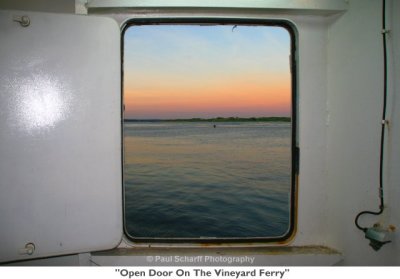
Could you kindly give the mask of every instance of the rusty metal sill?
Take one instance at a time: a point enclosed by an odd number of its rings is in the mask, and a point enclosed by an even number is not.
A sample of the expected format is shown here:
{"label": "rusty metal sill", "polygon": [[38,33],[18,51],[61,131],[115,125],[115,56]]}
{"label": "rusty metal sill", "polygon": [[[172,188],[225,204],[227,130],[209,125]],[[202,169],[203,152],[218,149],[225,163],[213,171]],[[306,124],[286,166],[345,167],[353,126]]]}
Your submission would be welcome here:
{"label": "rusty metal sill", "polygon": [[341,253],[334,249],[324,246],[317,246],[311,245],[309,246],[260,247],[242,247],[238,248],[228,247],[221,248],[215,247],[206,248],[202,247],[188,248],[171,247],[153,248],[136,247],[130,248],[118,248],[111,250],[91,253],[91,258],[92,264],[111,266],[117,265],[156,266],[161,266],[176,265],[183,266],[204,265],[217,266],[221,265],[244,266],[270,265],[281,266],[321,266],[336,265],[340,263],[343,258]]}
{"label": "rusty metal sill", "polygon": [[336,250],[326,246],[311,245],[307,246],[294,246],[272,247],[245,247],[233,248],[229,247],[223,248],[209,247],[211,248],[199,247],[184,248],[182,247],[149,247],[151,248],[143,247],[121,248],[116,248],[111,250],[96,252],[91,252],[92,256],[132,256],[155,255],[170,255],[171,253],[179,255],[209,255],[213,254],[218,255],[277,255],[300,254],[322,254],[326,255],[341,254]]}

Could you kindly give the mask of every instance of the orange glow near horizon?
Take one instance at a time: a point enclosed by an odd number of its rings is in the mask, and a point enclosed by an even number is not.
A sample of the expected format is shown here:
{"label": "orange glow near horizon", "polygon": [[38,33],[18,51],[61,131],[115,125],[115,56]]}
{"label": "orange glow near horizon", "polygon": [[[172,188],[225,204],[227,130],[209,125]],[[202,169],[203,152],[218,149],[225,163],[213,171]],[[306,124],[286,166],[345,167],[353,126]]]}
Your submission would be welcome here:
{"label": "orange glow near horizon", "polygon": [[[291,79],[288,60],[288,53],[283,53],[277,58],[270,54],[270,58],[265,56],[265,51],[258,53],[260,46],[253,46],[251,41],[250,48],[255,52],[248,51],[240,56],[227,55],[218,62],[219,57],[224,56],[224,50],[214,59],[209,53],[200,58],[190,56],[207,50],[197,49],[189,50],[187,55],[183,50],[182,57],[175,58],[179,52],[168,52],[168,46],[155,52],[150,53],[149,47],[135,48],[135,56],[125,58],[124,92],[125,118],[141,119],[195,118],[232,117],[290,116],[291,102]],[[182,37],[179,37],[179,46],[184,45]],[[191,59],[196,59],[197,64],[187,62]],[[169,64],[163,65],[168,59],[172,60]],[[231,30],[227,35],[231,36]]]}
{"label": "orange glow near horizon", "polygon": [[[152,114],[162,114],[170,112],[170,117],[178,117],[179,112],[187,113],[192,112],[191,117],[205,117],[204,113],[213,114],[209,117],[221,117],[235,116],[235,110],[243,114],[243,110],[247,110],[250,112],[245,117],[258,116],[276,116],[289,115],[290,101],[291,101],[290,92],[291,92],[290,81],[289,77],[278,77],[270,83],[266,78],[263,82],[255,83],[250,82],[247,80],[237,80],[213,86],[202,86],[202,88],[185,86],[163,87],[159,88],[156,86],[141,90],[133,89],[126,87],[124,91],[124,96],[127,115],[142,115],[147,116],[150,120]],[[217,115],[219,111],[221,115]]]}

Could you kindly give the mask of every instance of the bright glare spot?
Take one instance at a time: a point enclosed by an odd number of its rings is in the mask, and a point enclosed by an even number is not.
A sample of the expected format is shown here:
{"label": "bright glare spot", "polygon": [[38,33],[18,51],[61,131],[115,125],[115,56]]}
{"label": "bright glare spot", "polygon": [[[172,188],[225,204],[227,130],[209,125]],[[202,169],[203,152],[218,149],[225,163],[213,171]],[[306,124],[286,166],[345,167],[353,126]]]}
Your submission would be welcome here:
{"label": "bright glare spot", "polygon": [[17,117],[17,123],[18,127],[31,132],[54,127],[59,121],[66,119],[70,111],[71,97],[70,93],[66,90],[58,80],[46,75],[34,75],[29,78],[19,82],[17,85],[14,85],[17,99],[16,99],[14,115]]}

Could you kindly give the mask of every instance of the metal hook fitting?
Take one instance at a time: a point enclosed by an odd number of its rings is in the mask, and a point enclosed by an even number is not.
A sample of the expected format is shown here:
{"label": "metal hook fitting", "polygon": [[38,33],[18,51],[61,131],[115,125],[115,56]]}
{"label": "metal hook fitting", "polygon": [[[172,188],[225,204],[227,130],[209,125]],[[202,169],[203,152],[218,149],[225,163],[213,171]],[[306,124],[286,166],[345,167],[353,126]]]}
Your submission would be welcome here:
{"label": "metal hook fitting", "polygon": [[13,21],[19,22],[22,27],[26,27],[30,25],[30,20],[28,16],[24,15],[25,16],[13,16]]}

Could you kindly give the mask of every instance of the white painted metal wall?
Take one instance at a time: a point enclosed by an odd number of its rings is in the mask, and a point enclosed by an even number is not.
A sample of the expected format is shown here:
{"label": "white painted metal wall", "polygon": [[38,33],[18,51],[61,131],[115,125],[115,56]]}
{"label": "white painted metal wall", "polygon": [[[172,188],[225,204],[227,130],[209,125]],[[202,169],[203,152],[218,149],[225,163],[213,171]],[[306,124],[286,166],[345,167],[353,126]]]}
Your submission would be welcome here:
{"label": "white painted metal wall", "polygon": [[[331,245],[337,247],[344,253],[344,264],[353,265],[400,265],[399,230],[393,235],[394,242],[385,246],[377,253],[368,246],[368,241],[363,238],[363,233],[354,227],[354,218],[358,212],[365,210],[379,211],[378,189],[379,177],[379,153],[383,95],[383,53],[381,29],[381,1],[367,0],[352,0],[348,11],[330,25],[328,29],[327,66],[327,97],[327,154],[326,158],[327,176],[327,227]],[[400,1],[387,1],[387,29],[391,29],[388,36],[389,84],[387,118],[390,122],[385,143],[384,184],[386,209],[382,217],[366,216],[359,219],[362,226],[369,227],[379,221],[385,226],[392,224],[399,228],[400,224],[400,209],[398,200],[400,196],[400,110],[399,80],[400,70],[400,28]]]}
{"label": "white painted metal wall", "polygon": [[[108,249],[115,247],[120,242],[122,235],[121,146],[120,47],[118,26],[112,19],[104,18],[16,11],[12,12],[0,11],[0,118],[0,262]],[[22,26],[15,19],[27,16],[30,22],[28,26]]]}

